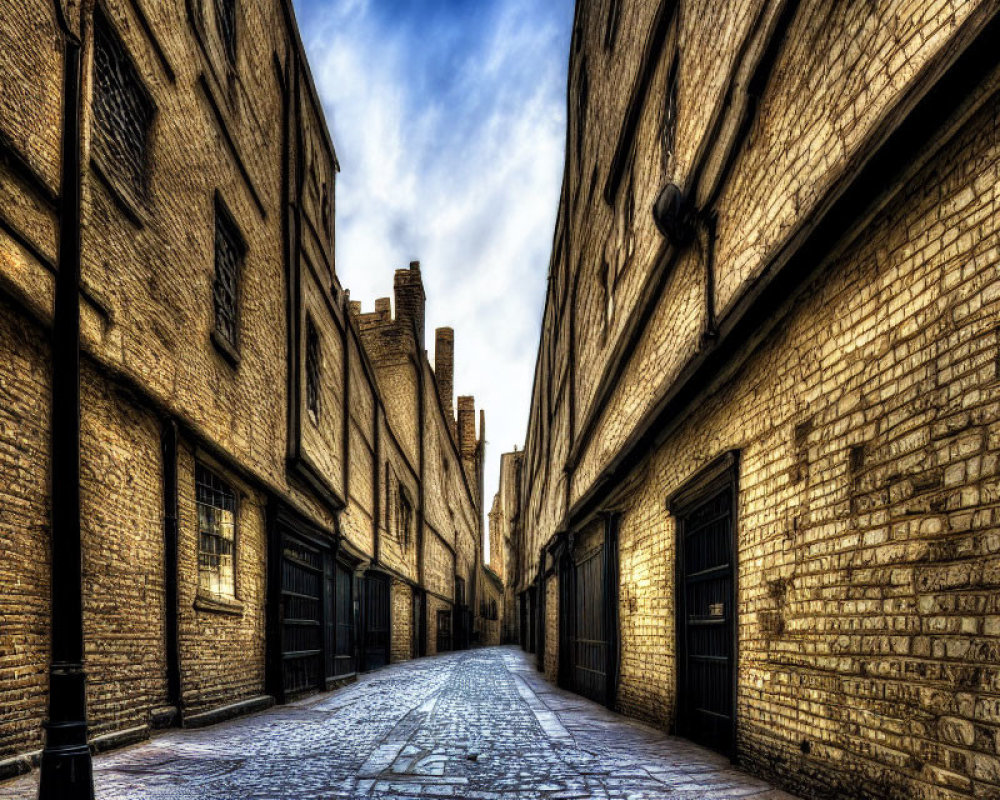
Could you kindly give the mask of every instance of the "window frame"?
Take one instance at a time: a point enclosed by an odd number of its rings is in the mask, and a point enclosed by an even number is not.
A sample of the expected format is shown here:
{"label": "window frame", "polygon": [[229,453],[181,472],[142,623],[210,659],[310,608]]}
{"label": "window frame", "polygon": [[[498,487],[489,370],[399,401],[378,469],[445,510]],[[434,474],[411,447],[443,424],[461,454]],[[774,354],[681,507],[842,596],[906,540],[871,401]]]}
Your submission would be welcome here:
{"label": "window frame", "polygon": [[[216,470],[201,461],[196,461],[194,470],[195,510],[197,541],[196,547],[197,583],[196,596],[217,603],[237,603],[240,598],[238,575],[239,561],[238,557],[240,534],[239,530],[240,502],[240,494],[236,487]],[[232,505],[232,524],[231,551],[232,593],[226,593],[203,587],[202,576],[205,571],[202,562],[202,536],[206,534],[202,527],[201,507],[223,511],[229,510],[222,507],[206,503],[200,497],[200,489],[204,484],[210,491],[230,494]],[[212,485],[202,480],[205,474],[219,485]],[[221,586],[221,563],[216,569],[219,583]]]}
{"label": "window frame", "polygon": [[307,413],[315,425],[319,424],[322,406],[321,395],[322,345],[319,333],[311,314],[307,313],[305,321],[305,396]]}
{"label": "window frame", "polygon": [[[117,26],[102,3],[96,3],[93,13],[93,43],[91,59],[91,161],[99,176],[134,221],[142,223],[133,203],[144,201],[148,194],[152,161],[150,152],[153,128],[158,114],[158,108],[137,64]],[[124,153],[128,148],[126,142],[112,133],[112,127],[101,113],[105,106],[102,100],[105,96],[101,89],[102,83],[98,74],[98,55],[102,40],[109,44],[120,75],[131,78],[138,106],[145,118],[137,121],[141,128],[141,139],[139,143],[134,174],[127,174],[120,165],[131,161],[114,152],[116,144]]]}
{"label": "window frame", "polygon": [[[231,68],[235,68],[237,62],[239,38],[238,29],[238,0],[214,0],[215,12],[215,21],[219,37],[227,63]],[[231,26],[225,26],[224,21],[225,4],[231,4],[232,14]]]}
{"label": "window frame", "polygon": [[[213,313],[211,338],[216,347],[229,363],[235,367],[239,365],[242,327],[242,319],[241,306],[243,277],[248,249],[245,238],[233,214],[219,192],[215,191],[214,203],[212,298],[212,307]],[[232,339],[227,335],[220,324],[220,309],[218,287],[220,280],[219,239],[220,229],[231,236],[236,252],[236,265],[233,277],[232,303],[233,333]]]}

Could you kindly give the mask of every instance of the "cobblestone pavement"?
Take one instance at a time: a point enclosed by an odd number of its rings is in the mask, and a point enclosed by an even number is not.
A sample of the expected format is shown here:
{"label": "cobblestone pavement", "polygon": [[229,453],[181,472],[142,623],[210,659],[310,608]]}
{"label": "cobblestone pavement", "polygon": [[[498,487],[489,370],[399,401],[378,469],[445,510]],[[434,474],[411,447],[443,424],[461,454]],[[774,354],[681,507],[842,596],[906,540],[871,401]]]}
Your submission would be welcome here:
{"label": "cobblestone pavement", "polygon": [[[672,738],[547,683],[518,648],[501,647],[448,654],[392,666],[366,675],[345,689],[205,729],[168,731],[148,742],[95,758],[95,781],[99,800],[333,800],[341,798],[474,798],[478,800],[519,800],[588,798],[642,800],[661,797],[682,800],[795,800],[730,766],[726,759],[681,739]],[[35,797],[38,773],[0,787],[0,800]]]}

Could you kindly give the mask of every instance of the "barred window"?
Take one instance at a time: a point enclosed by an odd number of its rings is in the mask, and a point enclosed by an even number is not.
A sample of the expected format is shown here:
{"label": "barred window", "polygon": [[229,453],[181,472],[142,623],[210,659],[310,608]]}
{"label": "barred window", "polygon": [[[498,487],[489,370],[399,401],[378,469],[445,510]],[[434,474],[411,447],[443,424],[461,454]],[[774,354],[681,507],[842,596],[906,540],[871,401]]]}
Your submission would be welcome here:
{"label": "barred window", "polygon": [[238,284],[245,252],[245,245],[237,227],[229,214],[218,199],[216,205],[215,249],[215,276],[213,288],[215,315],[215,325],[217,333],[234,349],[238,347]]}
{"label": "barred window", "polygon": [[318,421],[320,403],[319,396],[321,356],[319,335],[311,318],[307,317],[306,322],[306,398],[307,408],[314,421]]}
{"label": "barred window", "polygon": [[198,568],[199,572],[199,590],[214,596],[235,599],[234,567],[235,557],[235,530],[236,498],[234,490],[200,463],[195,470],[196,494],[199,534]]}
{"label": "barred window", "polygon": [[94,42],[94,87],[93,110],[95,151],[100,155],[102,168],[113,178],[140,192],[144,189],[145,181],[148,136],[154,113],[154,107],[137,71],[124,46],[103,14],[98,11],[95,15]]}
{"label": "barred window", "polygon": [[237,41],[236,28],[236,0],[215,0],[216,14],[219,31],[228,60],[233,66],[236,62],[236,45]]}

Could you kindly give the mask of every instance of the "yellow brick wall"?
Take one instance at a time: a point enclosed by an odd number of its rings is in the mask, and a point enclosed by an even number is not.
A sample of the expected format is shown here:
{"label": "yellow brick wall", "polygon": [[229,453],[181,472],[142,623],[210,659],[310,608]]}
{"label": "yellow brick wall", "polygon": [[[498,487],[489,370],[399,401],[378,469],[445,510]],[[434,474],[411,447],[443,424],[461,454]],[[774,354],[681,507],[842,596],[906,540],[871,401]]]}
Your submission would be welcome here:
{"label": "yellow brick wall", "polygon": [[[568,526],[563,475],[572,472],[570,504],[595,490],[596,508],[620,513],[620,710],[670,730],[676,716],[675,525],[664,501],[718,455],[735,448],[740,454],[738,505],[738,750],[740,763],[807,797],[979,798],[1000,795],[997,661],[1000,627],[994,624],[1000,407],[993,400],[1000,379],[996,320],[1000,305],[1000,234],[996,227],[1000,113],[995,80],[982,87],[985,107],[915,176],[845,252],[810,284],[741,367],[705,389],[656,449],[639,449],[632,472],[602,484],[608,468],[698,353],[713,344],[706,311],[706,271],[714,267],[714,310],[724,315],[751,289],[763,263],[814,217],[817,202],[865,156],[864,141],[915,92],[918,78],[998,11],[995,3],[802,3],[778,49],[771,79],[715,207],[719,213],[716,248],[710,255],[705,230],[680,253],[655,296],[640,291],[668,248],[652,225],[651,204],[667,179],[686,187],[720,99],[732,87],[731,109],[745,102],[743,87],[779,6],[694,0],[682,4],[653,70],[635,136],[636,251],[624,260],[619,227],[628,172],[613,206],[601,196],[657,2],[626,4],[615,48],[604,49],[602,4],[580,1],[570,65],[570,140],[524,456],[522,527],[514,557],[520,590],[537,580],[540,549]],[[679,47],[678,122],[675,159],[665,168],[659,139],[669,64]],[[649,311],[604,403],[595,408],[598,388],[639,308]],[[584,62],[590,88],[580,169],[576,168],[575,121]],[[621,266],[612,316],[606,321],[600,263],[607,256]],[[558,626],[546,627],[546,666],[557,656]],[[709,178],[722,167],[717,154],[704,163]]]}

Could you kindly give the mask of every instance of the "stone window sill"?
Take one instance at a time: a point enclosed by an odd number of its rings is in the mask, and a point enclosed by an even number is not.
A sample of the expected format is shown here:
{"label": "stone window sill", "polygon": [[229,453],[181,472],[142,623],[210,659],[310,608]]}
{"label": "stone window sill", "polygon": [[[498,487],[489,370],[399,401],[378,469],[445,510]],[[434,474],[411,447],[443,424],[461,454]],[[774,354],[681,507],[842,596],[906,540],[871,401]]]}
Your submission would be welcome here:
{"label": "stone window sill", "polygon": [[195,609],[206,612],[230,615],[235,616],[242,616],[244,609],[244,604],[238,600],[201,594],[195,597],[194,605]]}
{"label": "stone window sill", "polygon": [[223,357],[233,368],[238,368],[240,361],[240,356],[237,350],[233,346],[217,329],[213,329],[211,335],[211,339],[214,346]]}
{"label": "stone window sill", "polygon": [[140,230],[145,227],[146,215],[142,201],[136,196],[133,189],[124,187],[112,177],[112,173],[104,167],[99,157],[95,154],[90,160],[91,169],[107,190],[113,200],[126,217]]}

